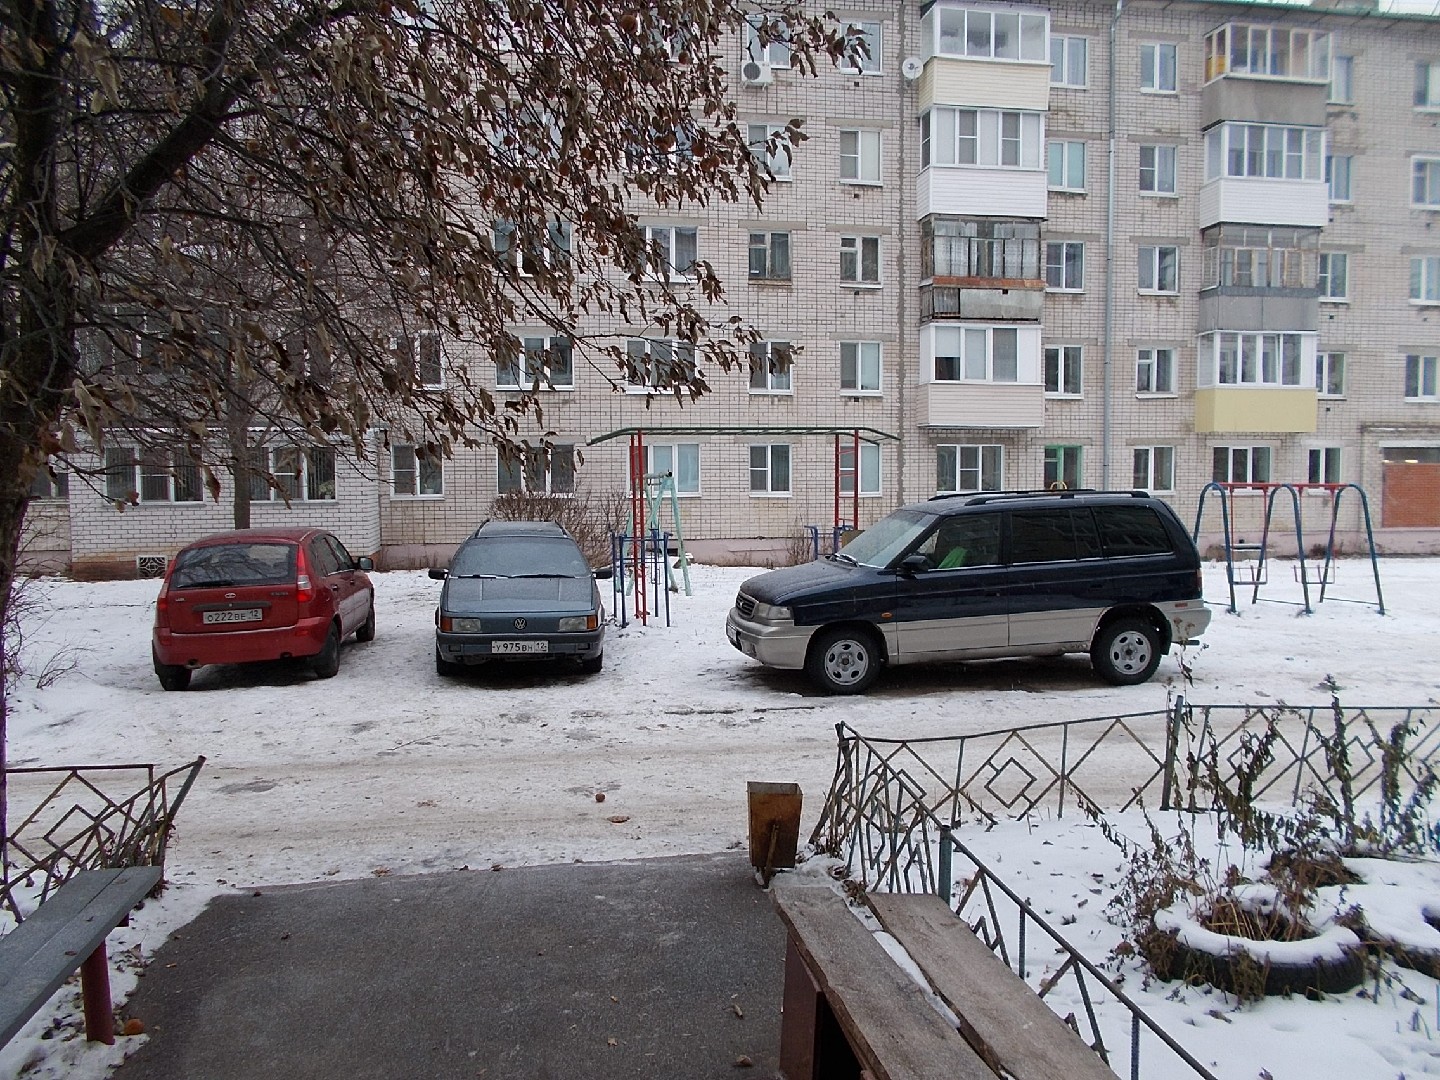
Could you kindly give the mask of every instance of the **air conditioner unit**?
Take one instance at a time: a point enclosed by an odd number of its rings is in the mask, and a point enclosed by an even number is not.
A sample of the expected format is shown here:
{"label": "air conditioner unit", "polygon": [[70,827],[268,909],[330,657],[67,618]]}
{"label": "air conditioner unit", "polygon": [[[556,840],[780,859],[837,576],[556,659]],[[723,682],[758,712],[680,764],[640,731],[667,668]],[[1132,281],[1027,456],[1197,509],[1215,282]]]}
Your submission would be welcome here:
{"label": "air conditioner unit", "polygon": [[160,578],[164,576],[168,563],[168,557],[164,555],[137,555],[136,560],[136,577],[142,579],[149,579]]}
{"label": "air conditioner unit", "polygon": [[742,82],[748,86],[762,86],[772,84],[774,77],[773,69],[767,64],[763,64],[757,61],[749,60],[742,65],[741,74]]}

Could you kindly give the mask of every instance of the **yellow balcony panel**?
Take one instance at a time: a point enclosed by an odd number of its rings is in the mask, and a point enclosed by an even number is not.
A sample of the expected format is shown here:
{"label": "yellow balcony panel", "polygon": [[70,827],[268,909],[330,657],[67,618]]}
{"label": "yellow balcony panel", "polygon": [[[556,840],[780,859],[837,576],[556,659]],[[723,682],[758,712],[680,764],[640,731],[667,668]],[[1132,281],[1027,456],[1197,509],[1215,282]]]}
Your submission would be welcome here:
{"label": "yellow balcony panel", "polygon": [[1314,388],[1236,387],[1202,387],[1195,394],[1195,429],[1197,433],[1310,433],[1316,431],[1317,409],[1317,396]]}
{"label": "yellow balcony panel", "polygon": [[924,385],[923,425],[932,428],[989,429],[1038,429],[1044,425],[1044,391],[1041,385],[1012,383],[932,382]]}
{"label": "yellow balcony panel", "polygon": [[1051,69],[1048,63],[933,57],[926,63],[918,88],[919,112],[933,105],[948,105],[968,107],[988,107],[1042,112],[1048,109]]}

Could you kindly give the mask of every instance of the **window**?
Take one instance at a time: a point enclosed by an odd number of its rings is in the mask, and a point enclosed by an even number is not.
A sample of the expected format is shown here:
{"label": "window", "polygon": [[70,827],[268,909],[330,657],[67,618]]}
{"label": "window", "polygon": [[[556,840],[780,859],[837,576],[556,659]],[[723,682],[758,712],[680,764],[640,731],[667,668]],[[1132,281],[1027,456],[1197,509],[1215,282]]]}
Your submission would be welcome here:
{"label": "window", "polygon": [[526,447],[521,457],[509,459],[502,456],[498,459],[497,482],[498,493],[502,495],[528,493],[557,495],[575,493],[575,460],[573,444],[555,444],[547,451],[545,447]]}
{"label": "window", "polygon": [[105,452],[106,496],[113,501],[130,502],[137,494],[140,503],[171,502],[202,502],[202,488],[199,464],[185,452],[170,453],[156,450],[137,451],[128,447],[109,447]]}
{"label": "window", "polygon": [[649,393],[673,389],[677,384],[689,383],[695,375],[694,347],[692,343],[674,339],[656,338],[632,338],[627,341],[626,356],[628,366],[626,392]]}
{"label": "window", "polygon": [[971,166],[1040,169],[1043,147],[1043,113],[934,106],[921,115],[921,144],[922,166]]}
{"label": "window", "polygon": [[410,445],[394,445],[391,449],[391,487],[393,496],[414,497],[443,496],[443,477],[442,458],[438,453],[427,447]]}
{"label": "window", "polygon": [[1048,186],[1051,190],[1083,192],[1086,186],[1086,162],[1085,145],[1083,141],[1052,140],[1047,144]]}
{"label": "window", "polygon": [[881,183],[881,131],[866,129],[840,130],[840,178],[842,182],[877,185]]}
{"label": "window", "polygon": [[1207,181],[1222,178],[1258,178],[1300,180],[1320,180],[1323,167],[1325,136],[1322,128],[1227,122],[1211,128],[1205,133]]}
{"label": "window", "polygon": [[[336,498],[335,479],[336,451],[331,447],[315,447],[301,448],[289,446],[268,449],[260,446],[249,451],[248,470],[251,501],[318,500],[332,500]],[[267,469],[276,482],[274,487],[264,478]]]}
{"label": "window", "polygon": [[[570,222],[554,219],[549,222],[543,242],[516,242],[516,225],[505,219],[499,219],[494,224],[493,245],[497,258],[521,277],[529,277],[541,272],[547,267],[558,265],[570,257],[573,227]],[[633,171],[646,167],[647,157],[641,148],[632,147],[627,154],[627,164]],[[689,150],[688,136],[683,146],[687,157]]]}
{"label": "window", "polygon": [[1331,39],[1328,32],[1275,26],[1232,23],[1214,29],[1206,38],[1206,81],[1230,74],[1325,82],[1330,80]]}
{"label": "window", "polygon": [[700,492],[700,445],[696,443],[667,444],[663,443],[645,443],[645,474],[652,476],[662,476],[668,473],[672,478],[677,496],[698,496]]}
{"label": "window", "polygon": [[1018,382],[1018,329],[1014,327],[954,326],[941,326],[934,329],[935,365],[935,381],[980,381],[1013,383]]}
{"label": "window", "polygon": [[1167,347],[1138,348],[1136,364],[1136,394],[1168,395],[1175,393],[1175,349]]}
{"label": "window", "polygon": [[1440,159],[1430,158],[1414,158],[1413,166],[1412,204],[1416,206],[1440,208]]}
{"label": "window", "polygon": [[1083,290],[1084,243],[1076,241],[1050,242],[1046,244],[1046,259],[1045,276],[1047,288],[1052,291],[1068,291],[1077,292]]}
{"label": "window", "polygon": [[653,277],[665,279],[672,277],[688,278],[693,274],[698,255],[698,231],[696,227],[648,226],[644,230],[647,246],[650,250],[648,271]]}
{"label": "window", "polygon": [[1082,393],[1082,370],[1083,348],[1078,345],[1046,347],[1044,351],[1044,365],[1045,393],[1057,396],[1080,397]]}
{"label": "window", "polygon": [[1139,190],[1143,193],[1157,195],[1175,195],[1177,191],[1176,182],[1176,147],[1171,145],[1142,145],[1139,149]]}
{"label": "window", "polygon": [[792,276],[790,234],[786,232],[750,232],[749,237],[749,280],[790,281]]}
{"label": "window", "polygon": [[1318,352],[1316,359],[1316,374],[1315,383],[1319,397],[1343,397],[1345,393],[1345,353],[1337,352]]}
{"label": "window", "polygon": [[573,359],[570,339],[562,336],[522,335],[517,338],[518,354],[512,357],[501,357],[496,359],[496,387],[502,390],[528,390],[537,385],[543,388],[573,388]]}
{"label": "window", "polygon": [[881,369],[882,347],[880,342],[840,342],[840,383],[842,391],[855,394],[878,394],[881,390]]}
{"label": "window", "polygon": [[35,501],[68,499],[68,473],[53,460],[48,460],[40,465],[29,489],[29,498]]}
{"label": "window", "polygon": [[1300,334],[1220,332],[1200,335],[1200,385],[1275,386],[1306,386],[1301,372],[1302,338]]}
{"label": "window", "polygon": [[1431,303],[1440,303],[1440,256],[1411,258],[1410,297],[1411,302],[1426,304]]}
{"label": "window", "polygon": [[1354,102],[1354,57],[1349,55],[1336,55],[1332,59],[1328,101],[1333,104],[1350,104]]}
{"label": "window", "polygon": [[1177,89],[1177,48],[1175,44],[1157,43],[1147,43],[1140,46],[1140,86],[1142,91],[1154,93],[1175,93]]}
{"label": "window", "polygon": [[[761,36],[776,37],[775,31],[783,29],[778,22],[771,22],[762,14],[747,15],[743,33],[743,44],[745,58],[774,69],[787,70],[791,65],[790,45],[784,40],[771,40],[766,44],[762,44]],[[769,34],[762,35],[762,31],[767,25],[773,29]]]}
{"label": "window", "polygon": [[1348,253],[1322,252],[1319,254],[1318,273],[1318,282],[1321,300],[1335,302],[1348,301]]}
{"label": "window", "polygon": [[878,22],[851,22],[848,27],[850,33],[858,36],[865,44],[865,56],[857,55],[844,58],[839,65],[841,70],[865,74],[880,74],[882,70],[882,25]]}
{"label": "window", "polygon": [[791,447],[787,444],[761,444],[749,446],[750,471],[750,491],[752,495],[788,495],[791,490]]}
{"label": "window", "polygon": [[1246,484],[1270,483],[1271,477],[1271,448],[1267,446],[1215,446],[1213,450],[1212,480],[1217,483]]}
{"label": "window", "polygon": [[1133,449],[1133,488],[1155,492],[1170,492],[1174,490],[1174,446],[1150,446],[1148,447],[1137,447]]}
{"label": "window", "polygon": [[1335,446],[1309,448],[1308,454],[1308,482],[1312,484],[1341,484],[1341,458],[1342,448]]}
{"label": "window", "polygon": [[1003,490],[1003,446],[996,444],[974,445],[937,445],[937,471],[936,490],[938,494]]}
{"label": "window", "polygon": [[1440,109],[1440,61],[1418,62],[1415,69],[1416,75],[1415,82],[1414,105],[1417,109]]}
{"label": "window", "polygon": [[1440,368],[1440,358],[1434,356],[1407,355],[1405,363],[1405,399],[1416,401],[1438,401],[1440,397],[1437,393],[1437,368]]}
{"label": "window", "polygon": [[1084,89],[1087,84],[1087,38],[1052,34],[1050,38],[1051,85]]}
{"label": "window", "polygon": [[[874,443],[860,442],[859,492],[861,496],[879,495],[881,491],[881,459],[880,446]],[[838,471],[839,491],[841,495],[855,495],[855,447],[853,443],[847,444],[842,441],[839,450]]]}
{"label": "window", "polygon": [[938,276],[977,277],[991,279],[1038,279],[1041,275],[1039,228],[1038,223],[1019,221],[1014,222],[962,220],[927,217],[922,226],[922,276],[929,279]]}
{"label": "window", "polygon": [[1046,61],[1047,15],[1022,13],[1012,11],[935,5],[922,19],[923,32],[930,36],[936,52],[949,56],[1002,60]]}
{"label": "window", "polygon": [[[791,180],[791,162],[792,148],[787,138],[784,137],[784,128],[780,125],[757,123],[748,124],[748,144],[754,157],[764,165],[777,180]],[[778,140],[772,144],[771,139]]]}
{"label": "window", "polygon": [[[405,336],[394,341],[395,355],[400,366],[410,365],[410,376],[421,389],[442,389],[444,384],[442,348],[439,334],[428,330],[413,337]],[[406,373],[402,370],[401,377],[405,379]]]}
{"label": "window", "polygon": [[1048,489],[1076,489],[1082,487],[1082,447],[1075,445],[1052,445],[1044,447],[1044,486]]}
{"label": "window", "polygon": [[1227,287],[1266,288],[1315,288],[1318,268],[1318,234],[1312,230],[1278,227],[1246,226],[1228,224],[1204,230],[1204,263],[1202,288]]}
{"label": "window", "polygon": [[840,237],[840,278],[843,283],[876,286],[880,285],[880,237]]}
{"label": "window", "polygon": [[1171,294],[1178,293],[1178,246],[1140,246],[1138,253],[1138,287],[1141,292]]}
{"label": "window", "polygon": [[766,393],[790,393],[792,389],[791,375],[792,353],[790,343],[782,341],[763,341],[751,343],[749,349],[749,363],[750,369],[749,388],[751,392]]}
{"label": "window", "polygon": [[1349,155],[1327,155],[1325,161],[1325,179],[1329,189],[1329,202],[1334,203],[1348,203],[1352,201],[1352,172],[1353,158]]}

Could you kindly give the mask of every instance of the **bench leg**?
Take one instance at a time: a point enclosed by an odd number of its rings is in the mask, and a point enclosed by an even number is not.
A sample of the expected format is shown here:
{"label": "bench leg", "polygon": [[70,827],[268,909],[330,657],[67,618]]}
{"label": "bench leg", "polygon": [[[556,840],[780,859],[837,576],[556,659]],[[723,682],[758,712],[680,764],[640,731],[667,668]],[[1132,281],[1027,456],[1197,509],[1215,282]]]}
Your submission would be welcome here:
{"label": "bench leg", "polygon": [[785,962],[780,1055],[780,1075],[786,1080],[873,1080],[869,1073],[862,1070],[818,982],[796,945],[793,936],[788,936]]}
{"label": "bench leg", "polygon": [[110,989],[108,961],[105,942],[103,941],[81,965],[82,992],[87,1040],[113,1045],[115,1041],[113,1012]]}

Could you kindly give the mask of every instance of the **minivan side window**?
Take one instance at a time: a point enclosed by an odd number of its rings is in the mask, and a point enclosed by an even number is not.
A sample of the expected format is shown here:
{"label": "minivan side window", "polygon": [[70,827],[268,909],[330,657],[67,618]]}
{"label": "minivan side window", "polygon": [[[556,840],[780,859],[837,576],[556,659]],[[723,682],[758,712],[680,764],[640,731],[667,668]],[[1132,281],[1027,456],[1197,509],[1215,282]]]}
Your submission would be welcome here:
{"label": "minivan side window", "polygon": [[1150,506],[1098,506],[1093,508],[1103,539],[1106,555],[1111,558],[1165,554],[1170,554],[1173,548],[1171,538],[1157,512]]}
{"label": "minivan side window", "polygon": [[1099,558],[1102,554],[1098,533],[1088,508],[1074,509],[1067,508],[1029,512],[1015,512],[1010,515],[1011,536],[1010,561],[1011,565]]}

